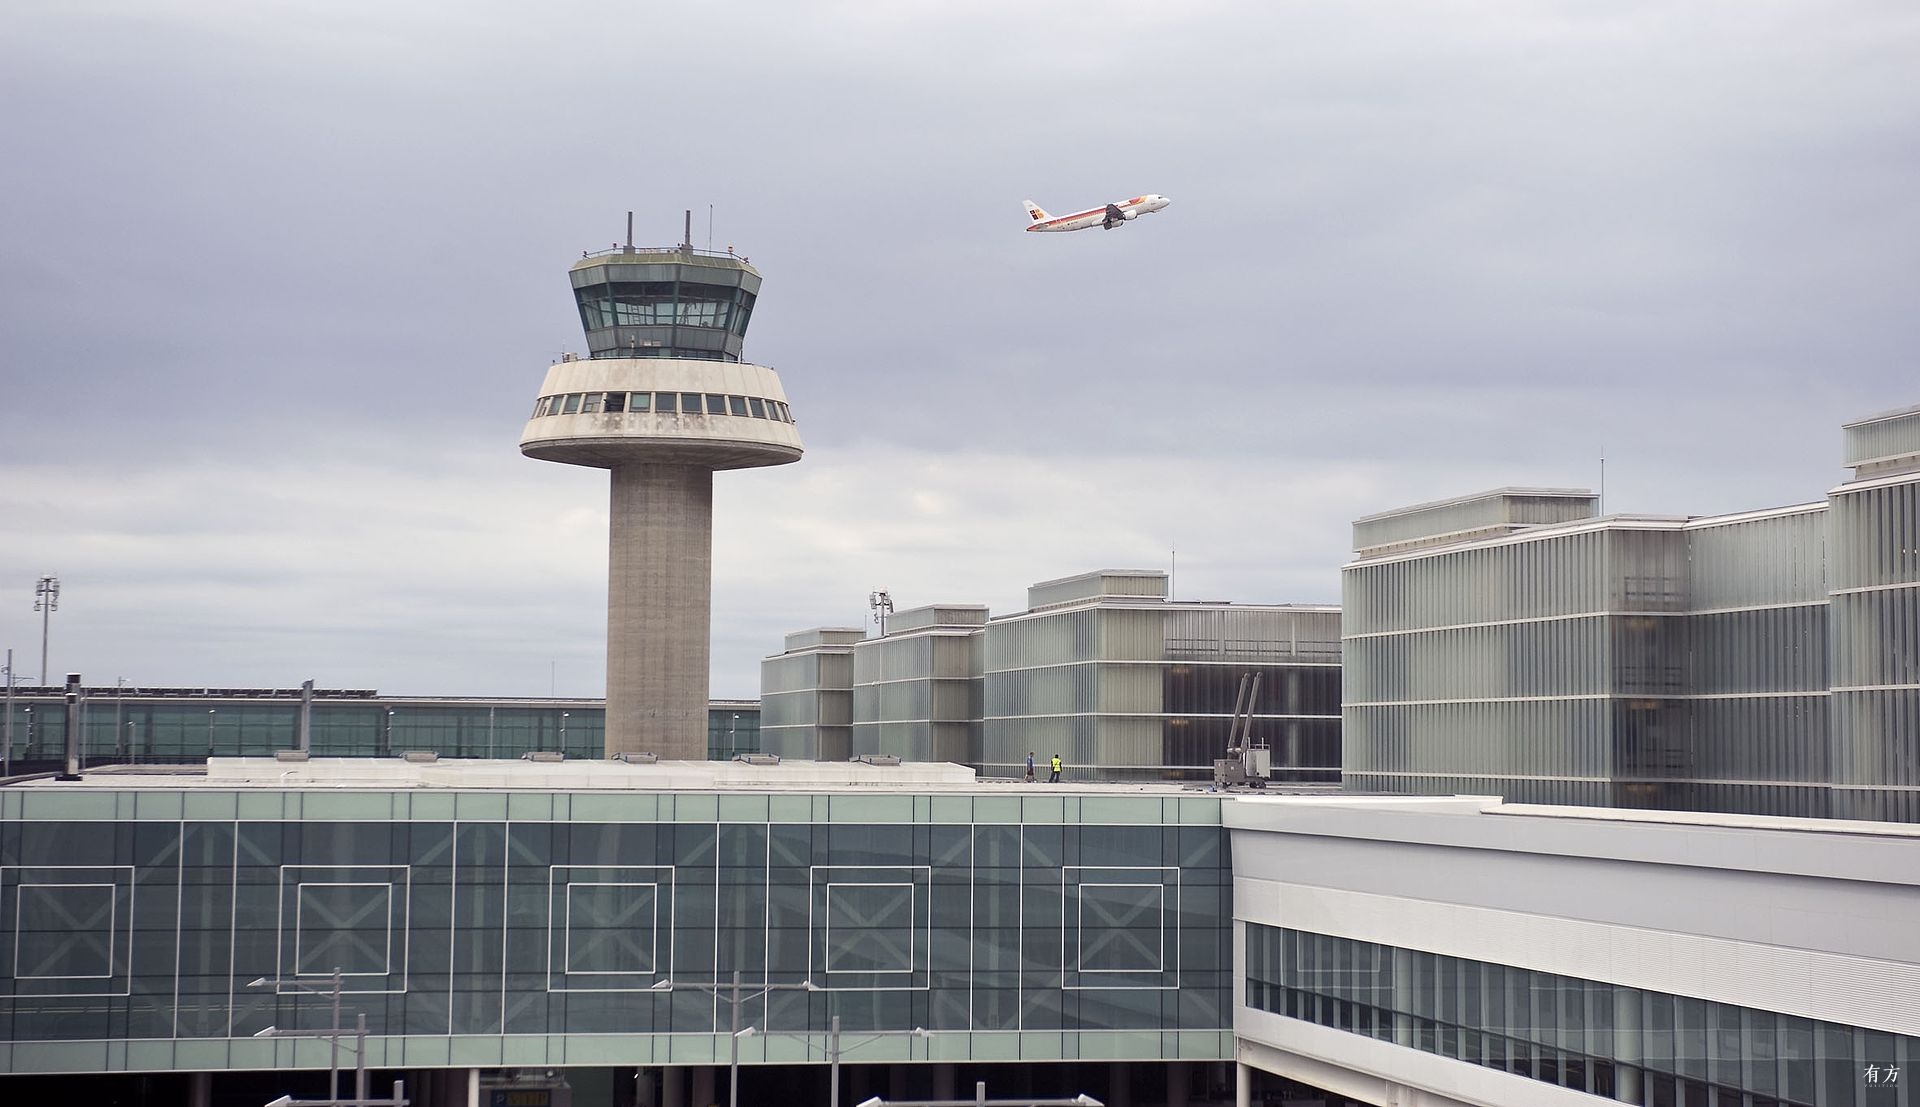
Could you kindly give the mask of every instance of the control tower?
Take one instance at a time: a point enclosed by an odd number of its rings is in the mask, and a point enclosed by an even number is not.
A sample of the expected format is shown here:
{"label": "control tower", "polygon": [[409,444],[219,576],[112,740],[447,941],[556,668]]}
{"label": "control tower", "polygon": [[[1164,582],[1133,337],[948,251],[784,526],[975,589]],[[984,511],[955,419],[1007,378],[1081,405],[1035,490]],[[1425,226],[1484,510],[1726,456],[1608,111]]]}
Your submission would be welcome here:
{"label": "control tower", "polygon": [[528,457],[611,470],[609,595],[605,742],[608,756],[648,751],[664,759],[705,760],[707,753],[713,472],[799,461],[803,447],[776,372],[741,360],[742,343],[761,287],[761,275],[741,257],[691,247],[634,248],[629,218],[628,245],[585,256],[568,273],[591,355],[583,360],[569,355],[549,368],[520,442]]}

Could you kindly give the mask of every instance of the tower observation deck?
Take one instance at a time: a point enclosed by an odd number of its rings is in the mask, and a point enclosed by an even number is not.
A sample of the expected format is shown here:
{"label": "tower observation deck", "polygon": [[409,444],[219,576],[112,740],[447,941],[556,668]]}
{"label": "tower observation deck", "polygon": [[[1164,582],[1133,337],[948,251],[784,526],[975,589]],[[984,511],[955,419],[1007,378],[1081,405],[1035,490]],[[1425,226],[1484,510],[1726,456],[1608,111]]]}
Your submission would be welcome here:
{"label": "tower observation deck", "polygon": [[567,357],[549,367],[520,442],[526,457],[611,470],[606,753],[651,752],[667,759],[701,760],[706,756],[709,673],[713,471],[793,463],[802,456],[802,445],[779,378],[772,369],[741,361],[741,348],[762,278],[742,257],[681,247],[639,248],[628,246],[581,258],[569,273],[591,356]]}

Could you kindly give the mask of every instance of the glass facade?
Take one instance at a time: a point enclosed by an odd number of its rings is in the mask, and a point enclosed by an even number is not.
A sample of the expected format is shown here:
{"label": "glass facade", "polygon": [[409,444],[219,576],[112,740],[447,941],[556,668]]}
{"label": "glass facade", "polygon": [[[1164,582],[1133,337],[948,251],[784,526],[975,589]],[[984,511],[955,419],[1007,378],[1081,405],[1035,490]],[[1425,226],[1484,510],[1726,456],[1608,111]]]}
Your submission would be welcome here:
{"label": "glass facade", "polygon": [[[531,751],[559,751],[571,758],[604,758],[604,706],[602,701],[506,701],[380,697],[372,692],[316,692],[311,711],[311,752],[315,757],[396,755],[409,750],[434,751],[447,758],[514,758]],[[86,688],[81,713],[83,763],[193,763],[214,756],[258,756],[296,747],[300,713],[299,690],[244,690]],[[53,767],[65,756],[66,708],[61,696],[16,691],[9,761],[16,770]],[[756,701],[715,701],[709,705],[709,759],[726,760],[741,752],[759,752],[759,707]]]}
{"label": "glass facade", "polygon": [[672,249],[618,250],[589,257],[573,265],[569,275],[592,357],[659,357],[738,361],[760,287],[760,275],[738,257],[681,247]]}
{"label": "glass facade", "polygon": [[375,1066],[709,1063],[724,1056],[731,1008],[710,990],[738,969],[749,982],[815,983],[819,990],[770,992],[741,1013],[762,1034],[742,1052],[748,1063],[820,1060],[821,1038],[836,1015],[848,1031],[932,1029],[936,1060],[1223,1059],[1231,1056],[1231,882],[1218,799],[1202,796],[1016,797],[963,794],[664,794],[629,792],[26,786],[0,792],[0,1041],[14,1072],[324,1067],[325,1045],[252,1038],[259,1029],[325,1026],[328,999],[248,982],[345,975],[347,1013],[367,1013]]}
{"label": "glass facade", "polygon": [[[1516,489],[1374,516],[1354,524],[1357,559],[1343,570],[1346,784],[1353,790],[1493,793],[1514,800],[1920,822],[1920,509],[1920,408],[1863,419],[1846,427],[1846,461],[1856,477],[1819,503],[1714,518],[1559,521]],[[1581,501],[1575,493],[1556,493],[1565,507]]]}
{"label": "glass facade", "polygon": [[902,611],[891,622],[887,636],[861,641],[853,650],[853,753],[892,755],[907,761],[936,761],[979,766],[982,699],[981,647],[988,609],[976,605]]}
{"label": "glass facade", "polygon": [[1246,924],[1245,1002],[1248,1007],[1503,1071],[1624,1103],[1663,1107],[1904,1107],[1920,1102],[1910,1066],[1920,1063],[1920,1039],[1694,998],[1309,932]]}
{"label": "glass facade", "polygon": [[[1068,780],[1212,779],[1214,759],[1224,757],[1241,677],[1252,673],[1262,678],[1251,734],[1271,744],[1276,781],[1337,783],[1341,753],[1340,610],[1329,607],[1272,607],[1174,603],[1165,600],[1165,574],[1149,572],[1121,575],[1094,574],[1035,586],[1029,593],[1033,611],[992,621],[983,635],[983,719],[981,769],[987,775],[1020,775],[1029,750],[1043,763],[1056,751],[1066,762]],[[1154,594],[1141,595],[1141,582],[1152,583]]]}
{"label": "glass facade", "polygon": [[[1830,533],[1832,700],[1831,749],[1835,814],[1842,817],[1920,821],[1920,473],[1911,473],[1841,486],[1830,497]],[[1920,414],[1908,418],[1920,425]]]}
{"label": "glass facade", "polygon": [[797,760],[844,761],[852,757],[853,691],[853,647],[866,637],[862,628],[819,628],[787,635],[786,652],[763,659],[761,669],[762,751]]}
{"label": "glass facade", "polygon": [[590,331],[623,326],[682,326],[723,329],[744,336],[756,297],[742,288],[683,281],[618,281],[577,287],[575,291],[584,327]]}
{"label": "glass facade", "polygon": [[588,414],[724,415],[794,423],[790,408],[782,401],[757,397],[700,394],[704,398],[697,407],[683,405],[679,392],[611,392],[559,393],[539,397],[532,413],[533,418],[559,415]]}
{"label": "glass facade", "polygon": [[[1214,759],[1225,757],[1240,680],[1251,674],[1261,678],[1250,734],[1272,750],[1272,780],[1297,784],[1338,784],[1341,758],[1340,610],[1332,607],[1177,603],[1166,600],[1167,575],[1156,570],[1101,571],[1033,585],[1027,613],[988,619],[984,606],[943,605],[900,612],[883,638],[868,639],[858,630],[832,631],[849,637],[824,646],[815,630],[789,635],[786,652],[763,661],[761,690],[767,750],[803,757],[838,705],[833,680],[846,673],[851,751],[961,763],[993,778],[1020,778],[1030,751],[1039,767],[1059,753],[1067,781],[1212,780]],[[842,671],[828,657],[850,647],[853,665]]]}
{"label": "glass facade", "polygon": [[1873,417],[1847,427],[1848,457],[1857,479],[1833,490],[1825,502],[1700,520],[1612,518],[1554,523],[1513,490],[1376,516],[1355,524],[1357,559],[1343,570],[1346,786],[1356,791],[1489,793],[1520,801],[1920,822],[1920,478],[1920,409]]}
{"label": "glass facade", "polygon": [[1675,525],[1620,523],[1562,529],[1349,564],[1343,574],[1343,618],[1345,783],[1349,789],[1417,793],[1447,789],[1446,779],[1478,780],[1466,790],[1502,794],[1512,801],[1614,806],[1658,805],[1671,781],[1690,772],[1681,694],[1686,566],[1685,534]]}

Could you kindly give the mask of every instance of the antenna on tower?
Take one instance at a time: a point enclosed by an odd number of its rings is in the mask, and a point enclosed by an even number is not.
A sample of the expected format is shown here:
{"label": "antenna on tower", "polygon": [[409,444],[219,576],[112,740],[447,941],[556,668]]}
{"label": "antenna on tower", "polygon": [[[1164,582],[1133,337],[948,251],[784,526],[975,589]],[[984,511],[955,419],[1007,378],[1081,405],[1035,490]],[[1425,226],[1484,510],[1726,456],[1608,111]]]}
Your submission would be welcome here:
{"label": "antenna on tower", "polygon": [[690,253],[692,251],[691,238],[691,209],[685,209],[685,227],[683,237],[682,249]]}
{"label": "antenna on tower", "polygon": [[710,203],[709,208],[709,230],[706,247],[707,253],[712,253],[713,247],[714,205]]}
{"label": "antenna on tower", "polygon": [[627,230],[625,244],[625,252],[629,253],[633,252],[633,232],[634,212],[630,210],[627,214]]}

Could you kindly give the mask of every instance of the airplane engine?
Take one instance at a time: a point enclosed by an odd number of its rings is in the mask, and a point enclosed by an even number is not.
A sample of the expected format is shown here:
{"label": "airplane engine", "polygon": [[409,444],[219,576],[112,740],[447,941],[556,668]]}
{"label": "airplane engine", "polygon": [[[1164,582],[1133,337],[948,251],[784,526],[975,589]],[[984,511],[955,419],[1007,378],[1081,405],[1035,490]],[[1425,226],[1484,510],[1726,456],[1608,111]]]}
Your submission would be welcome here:
{"label": "airplane engine", "polygon": [[1126,221],[1132,221],[1138,218],[1139,213],[1138,209],[1123,209],[1121,213],[1121,218]]}

